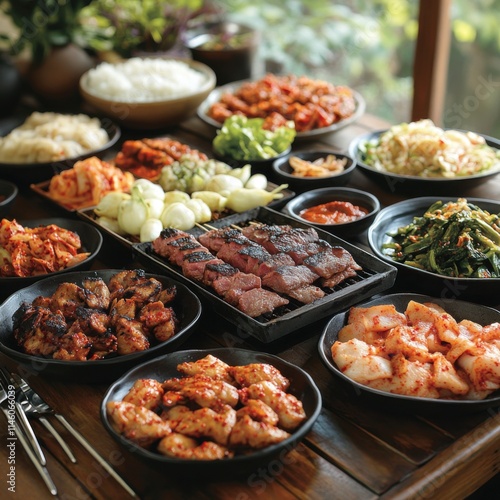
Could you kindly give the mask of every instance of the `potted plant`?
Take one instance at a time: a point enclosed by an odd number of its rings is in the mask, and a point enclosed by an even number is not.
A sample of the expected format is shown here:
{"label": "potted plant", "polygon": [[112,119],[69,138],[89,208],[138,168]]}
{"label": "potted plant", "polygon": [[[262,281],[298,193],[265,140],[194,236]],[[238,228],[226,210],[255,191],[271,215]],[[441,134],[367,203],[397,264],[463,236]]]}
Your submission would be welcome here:
{"label": "potted plant", "polygon": [[88,45],[98,52],[114,52],[122,57],[129,57],[143,53],[165,52],[173,48],[190,20],[203,14],[211,8],[206,0],[143,0],[139,2],[135,0],[94,0],[82,11],[81,22],[88,37]]}
{"label": "potted plant", "polygon": [[8,44],[10,53],[20,61],[26,61],[24,75],[35,94],[47,100],[65,100],[75,96],[78,90],[78,82],[81,75],[95,64],[94,60],[82,47],[83,33],[79,18],[82,8],[89,4],[91,0],[0,0],[0,8],[11,21],[14,29],[10,35],[2,35],[3,40]]}

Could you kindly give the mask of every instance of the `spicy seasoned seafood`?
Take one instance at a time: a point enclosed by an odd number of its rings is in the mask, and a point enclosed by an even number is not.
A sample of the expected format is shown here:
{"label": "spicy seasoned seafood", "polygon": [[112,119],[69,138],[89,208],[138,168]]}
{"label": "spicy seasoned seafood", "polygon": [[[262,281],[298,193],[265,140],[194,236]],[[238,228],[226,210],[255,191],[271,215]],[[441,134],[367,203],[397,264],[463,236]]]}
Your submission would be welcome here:
{"label": "spicy seasoned seafood", "polygon": [[[172,305],[177,293],[175,285],[165,288],[160,281],[152,277],[147,277],[143,270],[125,270],[113,275],[107,284],[99,277],[91,277],[84,279],[81,285],[68,282],[60,283],[52,295],[36,297],[32,303],[23,302],[13,316],[13,332],[15,340],[25,353],[37,356],[70,361],[97,360],[119,355],[124,355],[146,350],[151,346],[167,340],[177,333],[178,320]],[[136,388],[135,400],[149,393],[147,387]]]}
{"label": "spicy seasoned seafood", "polygon": [[82,251],[81,239],[77,233],[60,227],[54,224],[32,228],[22,226],[15,220],[2,219],[0,223],[0,277],[24,277],[41,275],[51,273],[74,266],[87,259],[90,254]]}
{"label": "spicy seasoned seafood", "polygon": [[356,100],[352,89],[346,86],[336,86],[326,81],[316,80],[303,76],[299,77],[291,75],[280,76],[269,74],[257,81],[244,83],[233,93],[227,92],[222,95],[219,101],[211,105],[207,113],[209,117],[221,123],[234,114],[238,114],[253,118],[265,118],[271,115],[281,124],[289,120],[294,121],[296,132],[303,132],[329,126],[353,115],[356,110]]}
{"label": "spicy seasoned seafood", "polygon": [[107,414],[114,428],[125,437],[138,445],[167,456],[192,460],[212,460],[228,458],[279,443],[290,436],[290,432],[299,427],[306,417],[301,401],[286,391],[290,383],[275,366],[264,363],[255,363],[239,366],[231,366],[214,356],[209,355],[196,361],[180,363],[177,368],[185,377],[168,379],[162,382],[151,379],[138,379],[121,401],[112,401],[107,404]]}
{"label": "spicy seasoned seafood", "polygon": [[410,301],[404,313],[398,312],[393,305],[380,305],[367,308],[353,307],[349,313],[347,325],[339,331],[338,339],[331,347],[332,357],[338,368],[348,377],[369,387],[391,393],[428,398],[481,400],[500,388],[500,322],[482,326],[469,320],[457,321],[437,304]]}
{"label": "spicy seasoned seafood", "polygon": [[93,156],[75,163],[71,169],[64,170],[59,174],[52,177],[49,184],[48,193],[53,200],[74,209],[86,208],[97,205],[104,195],[112,191],[129,192],[134,181],[134,176],[129,172],[125,172],[109,163]]}

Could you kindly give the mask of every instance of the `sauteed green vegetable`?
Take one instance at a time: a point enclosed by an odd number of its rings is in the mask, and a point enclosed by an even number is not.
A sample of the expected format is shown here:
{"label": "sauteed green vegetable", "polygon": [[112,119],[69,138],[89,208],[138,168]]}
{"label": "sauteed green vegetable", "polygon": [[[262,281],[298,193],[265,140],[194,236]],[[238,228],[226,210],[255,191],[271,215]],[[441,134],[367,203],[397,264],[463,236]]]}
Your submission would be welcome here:
{"label": "sauteed green vegetable", "polygon": [[500,278],[500,215],[488,212],[462,198],[445,203],[438,201],[429,207],[423,216],[415,217],[411,223],[387,234],[392,237],[392,241],[383,245],[384,252],[398,262],[446,276],[465,278]]}

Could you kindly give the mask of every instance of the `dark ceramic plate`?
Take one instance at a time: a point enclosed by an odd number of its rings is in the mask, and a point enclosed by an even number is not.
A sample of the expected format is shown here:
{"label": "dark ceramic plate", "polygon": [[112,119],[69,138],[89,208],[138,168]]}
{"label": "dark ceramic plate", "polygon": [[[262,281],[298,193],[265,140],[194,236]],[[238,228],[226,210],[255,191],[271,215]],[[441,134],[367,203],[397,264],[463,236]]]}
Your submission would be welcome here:
{"label": "dark ceramic plate", "polygon": [[[185,472],[191,474],[223,474],[226,479],[237,474],[248,474],[254,469],[265,466],[274,459],[281,457],[296,446],[311,429],[319,415],[322,404],[321,395],[313,380],[304,370],[274,355],[235,348],[220,348],[216,349],[180,351],[154,359],[135,368],[128,372],[110,386],[105,395],[101,405],[101,418],[106,429],[114,439],[130,451],[151,463],[161,467],[166,473]],[[181,375],[176,368],[179,363],[194,361],[206,357],[209,353],[230,365],[246,365],[252,363],[267,363],[276,367],[291,383],[287,391],[302,401],[307,418],[298,429],[291,433],[290,437],[278,444],[244,455],[237,455],[233,458],[213,461],[185,460],[164,456],[156,452],[147,450],[136,445],[115,431],[107,416],[106,407],[107,402],[122,400],[136,380],[144,378],[152,378],[160,381]]]}
{"label": "dark ceramic plate", "polygon": [[[93,156],[102,157],[119,139],[121,135],[121,131],[118,125],[106,118],[101,118],[101,125],[107,132],[109,139],[107,143],[100,148],[72,158],[67,158],[59,161],[42,163],[13,164],[7,163],[0,163],[0,176],[10,180],[16,181],[25,185],[33,183],[41,182],[59,173],[63,170],[71,168],[78,161]],[[7,135],[9,132],[21,124],[24,120],[24,117],[9,130],[1,131],[3,136]]]}
{"label": "dark ceramic plate", "polygon": [[[184,277],[181,268],[170,263],[153,252],[150,243],[142,243],[133,245],[132,249],[139,261],[161,273],[166,272],[198,292],[207,300],[216,312],[238,327],[243,332],[257,338],[260,342],[268,343],[298,330],[371,296],[393,286],[396,276],[396,268],[338,237],[320,229],[316,229],[320,239],[325,240],[333,246],[338,245],[349,251],[355,260],[363,268],[355,276],[344,281],[332,288],[324,288],[325,296],[309,304],[303,304],[291,299],[290,303],[277,309],[271,313],[253,318],[226,302],[210,288],[197,281]],[[288,224],[294,227],[311,227],[310,225],[266,207],[261,208],[230,216],[210,223],[211,227],[220,228],[234,226],[242,227],[248,224],[256,222],[268,224],[284,225]],[[195,236],[204,232],[203,228],[195,228],[189,232]]]}
{"label": "dark ceramic plate", "polygon": [[[348,118],[339,121],[329,126],[321,128],[317,128],[309,131],[297,132],[296,136],[296,140],[309,139],[316,139],[323,135],[335,132],[354,122],[361,117],[364,113],[366,106],[364,98],[357,92],[353,91],[357,104],[355,113]],[[221,128],[221,123],[208,116],[208,111],[211,105],[219,101],[221,97],[224,93],[232,93],[240,87],[246,80],[234,82],[218,87],[211,92],[198,108],[197,113],[199,117],[206,123],[216,128]]]}
{"label": "dark ceramic plate", "polygon": [[[416,268],[403,263],[396,262],[382,251],[383,244],[392,242],[392,238],[386,234],[412,222],[414,217],[421,216],[435,202],[441,200],[445,202],[457,199],[452,197],[421,197],[406,200],[389,206],[381,210],[368,230],[368,242],[373,252],[380,258],[393,265],[411,281],[418,291],[425,293],[433,293],[439,296],[471,299],[478,296],[497,295],[500,288],[500,278],[457,278],[444,276],[428,271]],[[475,198],[467,198],[468,201],[491,213],[500,213],[500,202]]]}
{"label": "dark ceramic plate", "polygon": [[[320,357],[330,371],[335,375],[351,385],[355,393],[362,400],[376,404],[380,407],[418,413],[461,412],[475,412],[500,405],[500,391],[496,391],[484,400],[450,400],[416,397],[394,394],[371,388],[357,382],[344,375],[342,371],[338,369],[331,356],[331,347],[337,339],[339,331],[347,322],[349,312],[347,311],[334,316],[329,322],[320,338],[318,346]],[[425,295],[415,294],[393,294],[358,304],[357,307],[367,307],[383,304],[393,304],[399,312],[404,312],[410,300],[421,302],[433,302],[441,306],[458,321],[466,319],[485,325],[500,321],[500,312],[492,308],[454,299],[450,300],[445,300]]]}
{"label": "dark ceramic plate", "polygon": [[15,200],[19,191],[17,185],[11,182],[0,179],[0,218],[4,218],[8,215]]}
{"label": "dark ceramic plate", "polygon": [[158,344],[145,351],[106,359],[91,361],[69,361],[50,359],[26,354],[22,352],[13,338],[12,327],[13,323],[12,316],[22,302],[31,302],[40,295],[47,296],[51,295],[60,283],[69,282],[81,285],[83,279],[90,277],[101,277],[107,284],[112,276],[121,270],[108,269],[96,271],[85,271],[62,274],[45,279],[13,293],[0,307],[0,351],[29,370],[44,375],[63,377],[69,381],[101,382],[115,377],[122,374],[127,370],[145,360],[174,350],[193,332],[201,314],[201,303],[194,293],[184,285],[167,277],[153,274],[146,274],[146,276],[155,278],[162,282],[164,286],[177,285],[177,296],[173,306],[179,321],[179,331],[167,341]]}
{"label": "dark ceramic plate", "polygon": [[[422,192],[428,194],[447,194],[460,196],[464,190],[481,184],[487,181],[492,177],[499,174],[500,170],[492,170],[475,175],[452,178],[425,178],[416,176],[402,175],[379,171],[364,163],[364,155],[360,146],[368,141],[376,140],[388,130],[383,130],[359,136],[352,141],[349,146],[349,154],[357,161],[357,165],[366,176],[372,179],[391,192],[410,192],[417,193]],[[483,135],[487,144],[493,148],[500,149],[500,140]]]}
{"label": "dark ceramic plate", "polygon": [[57,277],[69,272],[88,270],[99,253],[103,242],[103,238],[100,232],[90,224],[82,221],[60,218],[45,218],[43,219],[17,220],[18,223],[26,227],[32,228],[54,224],[62,228],[73,231],[79,235],[81,240],[82,246],[81,252],[90,252],[89,257],[75,266],[49,274],[25,277],[0,277],[0,299],[6,298],[8,294],[21,288],[26,287],[36,282],[49,277]]}

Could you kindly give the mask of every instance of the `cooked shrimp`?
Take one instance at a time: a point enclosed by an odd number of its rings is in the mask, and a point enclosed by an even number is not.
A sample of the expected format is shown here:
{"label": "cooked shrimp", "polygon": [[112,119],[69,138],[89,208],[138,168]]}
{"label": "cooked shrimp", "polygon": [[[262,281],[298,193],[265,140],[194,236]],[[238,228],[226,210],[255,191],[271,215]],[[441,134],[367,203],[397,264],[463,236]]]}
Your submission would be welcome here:
{"label": "cooked shrimp", "polygon": [[158,447],[158,451],[164,455],[185,459],[202,460],[214,460],[227,458],[233,456],[233,452],[230,451],[225,447],[210,441],[205,441],[199,444],[197,440],[179,433],[174,432],[160,440]]}
{"label": "cooked shrimp", "polygon": [[111,401],[106,404],[107,413],[112,423],[119,433],[128,439],[143,447],[148,447],[156,441],[170,434],[171,430],[169,424],[155,413],[147,408],[135,405],[131,403],[119,401]]}
{"label": "cooked shrimp", "polygon": [[247,414],[239,417],[232,430],[229,440],[230,447],[248,447],[260,449],[280,442],[289,437],[289,433],[275,426],[264,422],[254,420]]}
{"label": "cooked shrimp", "polygon": [[162,398],[164,392],[161,383],[154,379],[137,379],[126,395],[123,397],[123,401],[131,403],[137,406],[141,406],[154,411],[160,407]]}
{"label": "cooked shrimp", "polygon": [[294,395],[285,392],[280,389],[273,383],[269,381],[263,381],[251,385],[240,390],[240,396],[243,404],[250,399],[258,399],[262,401],[274,410],[278,415],[280,427],[288,430],[293,429],[300,425],[306,417],[301,401],[297,399]]}
{"label": "cooked shrimp", "polygon": [[216,380],[223,380],[229,383],[233,381],[232,377],[228,372],[230,366],[221,360],[210,354],[203,358],[193,362],[184,362],[177,365],[177,370],[186,375],[192,376],[197,375],[204,375]]}
{"label": "cooked shrimp", "polygon": [[279,370],[270,364],[260,363],[253,363],[247,365],[229,367],[229,372],[238,384],[242,387],[246,387],[255,383],[263,381],[272,381],[280,390],[286,390],[289,386],[289,380],[281,374]]}
{"label": "cooked shrimp", "polygon": [[222,405],[229,405],[233,407],[238,403],[239,397],[237,389],[233,386],[221,380],[214,380],[209,377],[200,375],[190,377],[182,378],[173,378],[165,381],[163,386],[166,391],[163,400],[164,406],[173,406],[177,404],[181,404],[187,401],[192,401],[203,407],[216,408]]}

